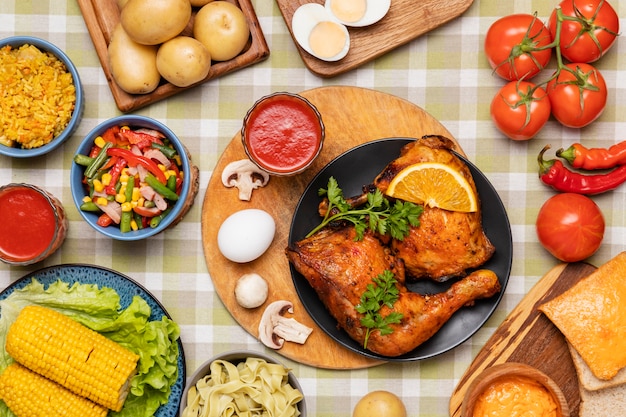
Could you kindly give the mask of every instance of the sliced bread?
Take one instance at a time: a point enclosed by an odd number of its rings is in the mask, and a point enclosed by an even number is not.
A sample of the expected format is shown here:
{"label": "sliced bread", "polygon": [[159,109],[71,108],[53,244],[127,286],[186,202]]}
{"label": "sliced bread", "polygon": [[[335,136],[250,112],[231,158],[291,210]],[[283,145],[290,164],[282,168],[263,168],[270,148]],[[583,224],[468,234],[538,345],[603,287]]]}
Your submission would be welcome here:
{"label": "sliced bread", "polygon": [[[583,388],[587,391],[596,391],[621,385],[626,383],[626,368],[621,369],[616,375],[616,376],[609,380],[602,380],[596,377],[576,350],[569,342],[568,345],[576,370],[581,390]],[[622,415],[626,417],[626,413]],[[626,389],[623,393],[626,394]]]}

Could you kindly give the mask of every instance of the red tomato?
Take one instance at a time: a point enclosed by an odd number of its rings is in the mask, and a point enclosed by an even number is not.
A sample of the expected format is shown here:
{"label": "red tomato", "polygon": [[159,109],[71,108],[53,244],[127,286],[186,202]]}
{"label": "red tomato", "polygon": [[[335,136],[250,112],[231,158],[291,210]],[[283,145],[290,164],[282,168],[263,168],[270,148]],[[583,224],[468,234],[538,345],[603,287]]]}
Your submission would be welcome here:
{"label": "red tomato", "polygon": [[583,195],[572,193],[560,193],[547,200],[539,211],[536,222],[536,230],[539,241],[548,252],[558,259],[564,262],[576,262],[586,259],[597,251],[603,239],[605,227],[604,217],[600,209],[594,201]]}
{"label": "red tomato", "polygon": [[499,90],[492,100],[490,109],[492,121],[500,131],[512,140],[527,140],[535,136],[543,127],[550,117],[551,107],[549,99],[544,89],[526,81],[510,81]]}
{"label": "red tomato", "polygon": [[591,65],[584,63],[571,63],[564,66],[557,77],[550,80],[546,88],[552,108],[552,115],[564,126],[576,128],[584,127],[594,121],[602,114],[607,102],[607,89],[605,81],[600,72]]}
{"label": "red tomato", "polygon": [[97,220],[96,224],[102,227],[107,227],[111,225],[112,224],[112,220],[110,216],[109,217],[106,213],[102,213]]}
{"label": "red tomato", "polygon": [[[619,19],[613,7],[606,0],[562,0],[559,6],[562,11],[563,18],[561,25],[559,45],[562,56],[571,62],[581,62],[588,63],[596,61],[604,55],[614,43],[619,32]],[[557,20],[557,8],[552,13],[549,20],[549,28],[552,38],[556,40]]]}
{"label": "red tomato", "polygon": [[528,14],[515,14],[503,17],[494,22],[488,30],[485,39],[485,52],[490,65],[498,75],[507,80],[529,79],[535,75],[549,63],[552,52],[551,48],[537,50],[550,44],[552,39],[548,29],[538,17]]}

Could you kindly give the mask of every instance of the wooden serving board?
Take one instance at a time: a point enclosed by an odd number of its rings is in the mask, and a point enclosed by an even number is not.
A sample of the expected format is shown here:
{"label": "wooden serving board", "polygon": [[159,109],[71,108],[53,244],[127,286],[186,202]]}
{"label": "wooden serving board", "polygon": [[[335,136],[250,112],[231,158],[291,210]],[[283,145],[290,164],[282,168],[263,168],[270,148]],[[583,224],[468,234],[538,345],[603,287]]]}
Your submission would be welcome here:
{"label": "wooden serving board", "polygon": [[387,14],[382,20],[371,26],[362,28],[348,28],[350,36],[350,49],[346,57],[336,62],[328,62],[317,59],[302,49],[293,37],[292,17],[296,9],[303,4],[312,2],[323,4],[325,0],[276,0],[282,15],[304,63],[311,72],[322,77],[331,77],[344,73],[376,58],[442,25],[464,13],[472,4],[474,0],[392,0],[390,9]]}
{"label": "wooden serving board", "polygon": [[458,384],[451,397],[449,409],[451,417],[460,417],[463,398],[474,378],[489,366],[505,362],[521,362],[536,367],[548,375],[558,384],[567,400],[572,417],[579,415],[580,399],[578,381],[576,373],[565,338],[546,316],[538,311],[537,307],[566,291],[579,281],[594,271],[595,267],[585,263],[560,264],[550,271],[540,280],[511,312],[480,351]]}
{"label": "wooden serving board", "polygon": [[[321,154],[311,167],[300,175],[289,177],[272,177],[266,187],[254,191],[250,202],[239,201],[237,189],[223,187],[221,180],[221,174],[225,166],[232,161],[246,158],[241,141],[240,132],[236,134],[224,151],[214,170],[205,194],[201,217],[203,247],[208,269],[217,293],[228,310],[241,326],[253,336],[258,336],[257,327],[264,308],[270,302],[283,299],[294,303],[294,314],[290,316],[314,329],[304,346],[288,342],[278,353],[301,363],[323,368],[338,369],[351,369],[368,367],[382,363],[353,352],[338,344],[316,325],[301,303],[294,287],[285,253],[292,218],[296,205],[309,182],[332,159],[353,147],[372,140],[391,137],[420,137],[427,134],[442,134],[454,140],[449,132],[435,119],[416,105],[394,96],[366,89],[350,87],[323,87],[299,93],[314,104],[321,113],[326,130],[326,137]],[[222,256],[217,247],[217,234],[220,226],[227,217],[235,212],[247,208],[260,208],[271,214],[276,223],[276,234],[270,247],[264,255],[251,263],[241,264],[233,263]],[[236,281],[242,274],[257,272],[268,281],[270,288],[269,298],[264,306],[251,310],[247,310],[239,306],[234,299],[234,289]]]}
{"label": "wooden serving board", "polygon": [[[222,62],[213,62],[208,75],[205,79],[191,86],[185,87],[177,87],[170,83],[163,81],[153,92],[146,94],[131,94],[127,93],[119,87],[113,78],[108,58],[108,48],[114,28],[120,22],[120,11],[115,0],[77,0],[111,91],[117,106],[123,112],[130,112],[191,88],[215,78],[259,62],[267,58],[270,52],[253,7],[250,0],[226,0],[238,6],[243,12],[249,25],[251,34],[248,44],[240,54],[231,60]],[[191,20],[182,34],[188,36],[192,35],[194,10]]]}

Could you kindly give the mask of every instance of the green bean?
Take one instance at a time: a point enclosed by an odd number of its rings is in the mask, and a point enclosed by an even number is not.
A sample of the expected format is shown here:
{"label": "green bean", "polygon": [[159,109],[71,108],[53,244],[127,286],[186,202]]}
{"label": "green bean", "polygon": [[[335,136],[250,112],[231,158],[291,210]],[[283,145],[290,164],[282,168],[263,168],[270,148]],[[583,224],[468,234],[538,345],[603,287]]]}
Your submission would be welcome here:
{"label": "green bean", "polygon": [[153,201],[149,200],[146,200],[143,205],[146,208],[151,208],[156,207],[156,205]]}
{"label": "green bean", "polygon": [[171,190],[165,185],[155,178],[152,174],[148,173],[145,178],[146,183],[151,186],[154,190],[165,198],[174,201],[178,200],[179,196],[175,192]]}
{"label": "green bean", "polygon": [[160,223],[164,217],[168,215],[172,208],[168,208],[160,214],[151,218],[150,223],[150,227],[152,228],[156,228]]}
{"label": "green bean", "polygon": [[104,165],[106,161],[108,156],[106,151],[114,144],[110,142],[106,142],[98,155],[94,159],[91,164],[87,167],[85,171],[85,175],[87,178],[91,178],[95,176],[100,167]]}
{"label": "green bean", "polygon": [[133,211],[133,218],[135,222],[137,225],[137,227],[139,230],[144,228],[143,227],[142,216],[137,213]]}
{"label": "green bean", "polygon": [[82,204],[81,203],[80,210],[83,211],[92,212],[96,212],[100,211],[99,207],[92,201],[89,201]]}
{"label": "green bean", "polygon": [[153,142],[150,147],[160,150],[168,159],[174,158],[172,157],[176,156],[177,152],[175,149],[168,146]]}
{"label": "green bean", "polygon": [[79,165],[88,167],[94,160],[94,158],[81,154],[76,154],[74,157],[74,162],[78,164]]}
{"label": "green bean", "polygon": [[125,192],[125,201],[127,202],[131,202],[132,198],[133,190],[134,186],[135,178],[134,176],[129,176],[126,187]]}
{"label": "green bean", "polygon": [[167,188],[175,192],[176,188],[176,176],[174,175],[170,175],[167,180]]}
{"label": "green bean", "polygon": [[122,211],[121,215],[120,224],[120,232],[125,233],[130,232],[131,230],[132,211]]}

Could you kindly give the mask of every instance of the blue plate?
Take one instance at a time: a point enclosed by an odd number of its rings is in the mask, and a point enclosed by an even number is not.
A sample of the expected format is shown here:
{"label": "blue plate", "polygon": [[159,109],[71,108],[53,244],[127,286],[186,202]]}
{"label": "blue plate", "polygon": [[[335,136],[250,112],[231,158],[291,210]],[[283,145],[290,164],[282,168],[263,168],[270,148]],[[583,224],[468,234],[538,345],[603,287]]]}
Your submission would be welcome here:
{"label": "blue plate", "polygon": [[[133,297],[137,295],[143,298],[151,308],[150,320],[160,320],[164,315],[171,318],[159,301],[152,296],[145,288],[132,279],[113,270],[97,266],[78,264],[67,264],[65,265],[51,266],[30,273],[16,281],[0,293],[0,300],[7,298],[10,294],[30,284],[33,278],[37,280],[46,287],[59,280],[72,284],[76,283],[87,284],[95,284],[101,287],[108,287],[113,289],[119,294],[121,307],[126,308],[131,302]],[[179,338],[178,378],[172,387],[168,403],[160,407],[154,417],[174,417],[178,415],[179,407],[186,377],[185,372],[185,360],[182,343]]]}

